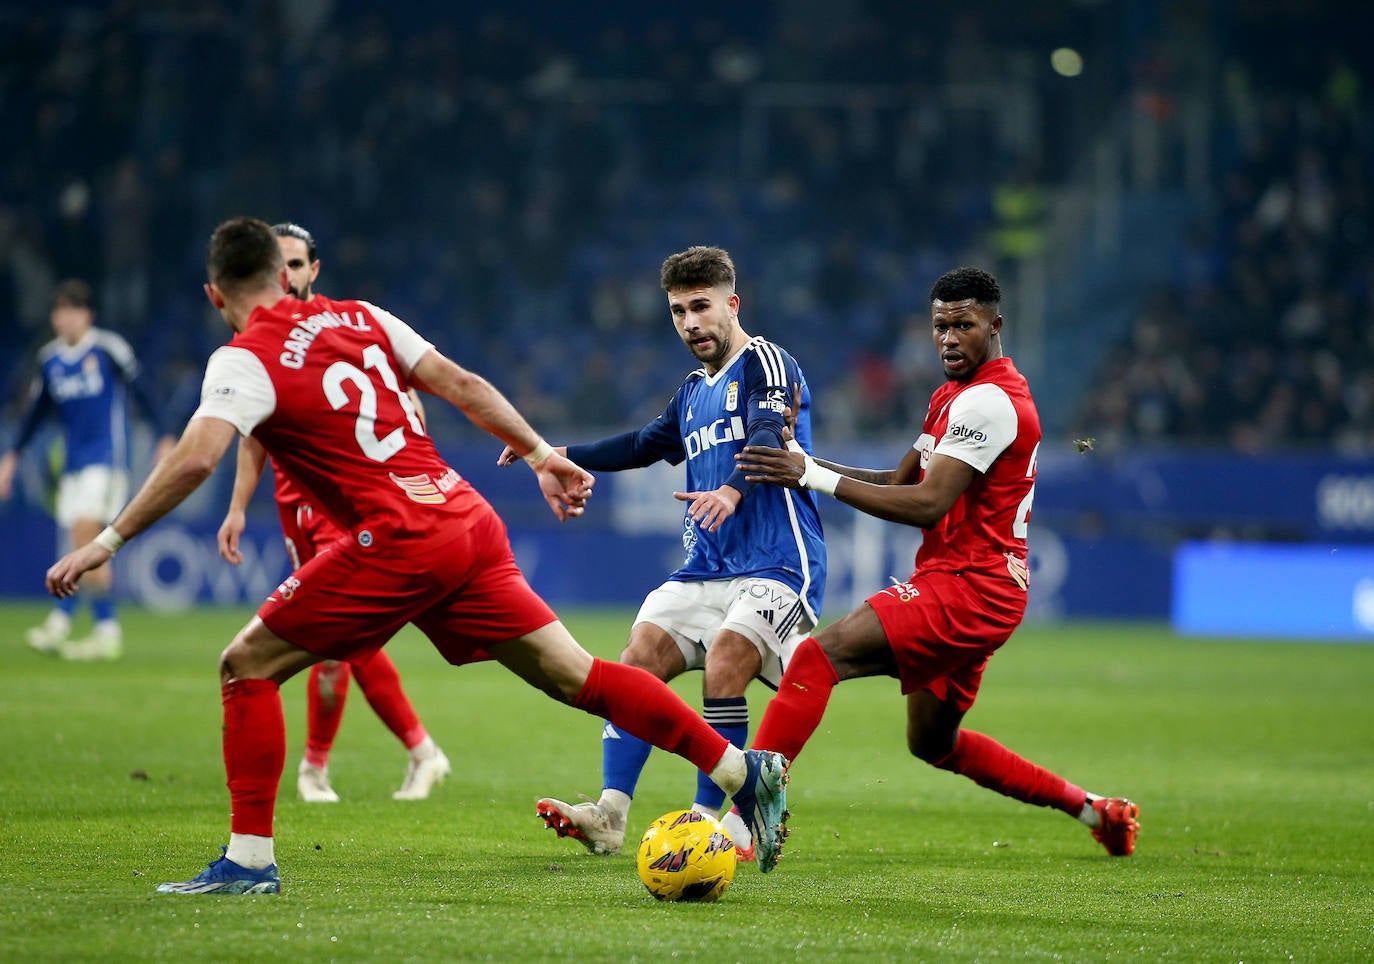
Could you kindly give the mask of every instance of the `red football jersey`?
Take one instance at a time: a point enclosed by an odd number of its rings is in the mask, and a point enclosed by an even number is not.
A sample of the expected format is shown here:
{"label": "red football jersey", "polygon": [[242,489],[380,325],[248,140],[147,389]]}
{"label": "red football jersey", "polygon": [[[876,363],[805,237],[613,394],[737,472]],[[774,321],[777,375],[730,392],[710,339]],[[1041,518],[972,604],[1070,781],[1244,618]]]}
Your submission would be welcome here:
{"label": "red football jersey", "polygon": [[397,555],[449,542],[464,525],[471,506],[484,500],[440,457],[406,393],[409,373],[432,346],[397,317],[364,301],[335,301],[318,295],[309,303],[286,297],[271,308],[254,310],[244,331],[212,355],[207,365],[201,403],[193,417],[219,417],[258,439],[283,472],[304,489],[307,500],[364,547],[383,555]]}
{"label": "red football jersey", "polygon": [[308,501],[305,496],[274,460],[271,460],[274,477],[274,499],[280,506],[287,506]]}
{"label": "red football jersey", "polygon": [[915,446],[921,454],[922,477],[934,453],[960,459],[978,471],[972,482],[939,523],[925,532],[915,560],[915,571],[970,571],[1008,575],[1025,590],[1029,582],[1026,540],[1034,492],[1037,453],[1042,434],[1038,414],[1027,383],[1008,357],[985,362],[969,382],[948,381],[933,393],[921,436]]}

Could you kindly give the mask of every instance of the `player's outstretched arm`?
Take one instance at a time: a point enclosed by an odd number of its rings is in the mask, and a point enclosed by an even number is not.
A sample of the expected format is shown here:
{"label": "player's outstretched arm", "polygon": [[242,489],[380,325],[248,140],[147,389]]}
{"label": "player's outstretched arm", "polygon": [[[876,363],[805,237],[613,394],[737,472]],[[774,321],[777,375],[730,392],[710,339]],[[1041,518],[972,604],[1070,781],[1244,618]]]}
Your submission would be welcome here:
{"label": "player's outstretched arm", "polygon": [[594,484],[593,476],[548,445],[509,401],[485,378],[462,367],[434,349],[423,355],[410,374],[413,384],[420,389],[449,401],[477,425],[497,438],[531,465],[535,472],[542,492],[552,511],[562,521],[581,514]]}
{"label": "player's outstretched arm", "polygon": [[737,458],[739,466],[751,480],[822,492],[877,518],[928,529],[945,515],[972,481],[976,473],[972,466],[958,459],[938,454],[933,456],[919,482],[914,482],[919,466],[919,454],[912,450],[897,469],[879,474],[890,480],[884,484],[877,484],[849,474],[847,468],[817,460],[798,452],[747,446]]}
{"label": "player's outstretched arm", "polygon": [[192,420],[174,449],[155,467],[137,494],[112,523],[93,540],[63,557],[48,570],[46,580],[48,591],[58,597],[70,596],[76,591],[79,580],[84,573],[103,564],[127,541],[142,532],[180,503],[210,476],[237,433],[233,425],[218,418],[207,417]]}
{"label": "player's outstretched arm", "polygon": [[249,436],[240,439],[237,452],[235,477],[229,506],[217,534],[217,542],[220,556],[231,564],[240,565],[242,558],[239,548],[240,538],[246,526],[246,509],[261,477],[267,458],[266,449],[255,439]]}

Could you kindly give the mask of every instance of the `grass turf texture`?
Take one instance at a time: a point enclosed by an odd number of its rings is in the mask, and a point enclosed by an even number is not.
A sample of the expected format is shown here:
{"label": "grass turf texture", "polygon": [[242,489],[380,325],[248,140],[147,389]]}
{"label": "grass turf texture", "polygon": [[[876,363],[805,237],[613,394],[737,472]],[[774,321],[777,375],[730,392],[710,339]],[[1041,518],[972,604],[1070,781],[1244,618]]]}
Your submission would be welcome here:
{"label": "grass turf texture", "polygon": [[[793,835],[779,870],[765,877],[746,866],[718,905],[659,905],[637,881],[631,847],[617,858],[594,858],[543,829],[533,810],[536,797],[598,791],[599,723],[544,698],[492,664],[453,671],[410,629],[388,647],[423,720],[456,767],[427,802],[393,802],[406,758],[354,687],[330,767],[342,804],[309,806],[294,799],[294,773],[304,738],[303,677],[284,686],[289,746],[276,832],[285,893],[274,898],[156,895],[156,883],[193,877],[227,843],[229,810],[220,754],[216,655],[247,613],[209,610],[168,617],[125,610],[126,658],[117,664],[71,665],[30,652],[19,640],[46,609],[40,605],[0,606],[0,858],[0,945],[7,960],[481,960],[1022,959],[1234,961],[1350,961],[1374,955],[1374,705],[1374,646],[1180,641],[1158,627],[1102,625],[1023,629],[991,664],[980,701],[965,722],[1097,792],[1130,795],[1142,805],[1142,834],[1134,858],[1109,859],[1084,828],[1059,813],[1021,805],[908,758],[903,745],[903,703],[892,680],[854,681],[837,688],[824,724],[792,772]],[[660,752],[650,759],[631,818],[632,837],[662,812],[689,804],[694,777],[684,763]],[[570,611],[564,619],[597,655],[615,657],[630,613]],[[695,706],[701,677],[693,673],[678,686]],[[757,687],[750,696],[756,725],[768,692]]]}

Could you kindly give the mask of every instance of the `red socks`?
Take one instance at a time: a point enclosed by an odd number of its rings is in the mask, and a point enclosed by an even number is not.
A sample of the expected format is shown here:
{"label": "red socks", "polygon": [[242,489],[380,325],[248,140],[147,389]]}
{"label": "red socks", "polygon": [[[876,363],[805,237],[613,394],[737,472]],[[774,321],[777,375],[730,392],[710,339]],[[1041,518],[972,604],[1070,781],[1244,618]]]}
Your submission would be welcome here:
{"label": "red socks", "polygon": [[672,690],[658,678],[640,668],[594,659],[593,666],[573,705],[595,716],[608,720],[618,729],[685,758],[698,768],[708,773],[719,763],[729,745],[728,741],[713,729]]}
{"label": "red socks", "polygon": [[272,837],[275,801],[285,762],[286,746],[284,719],[278,684],[272,680],[244,679],[222,685],[223,717],[223,752],[231,803],[231,832]]}
{"label": "red socks", "polygon": [[377,715],[406,748],[410,749],[422,742],[427,734],[402,687],[399,674],[394,663],[384,650],[379,650],[368,661],[352,666],[353,674],[366,700]]}
{"label": "red socks", "polygon": [[311,667],[307,683],[307,737],[304,758],[309,765],[324,768],[341,723],[350,679],[350,667],[347,662],[318,662]]}
{"label": "red socks", "polygon": [[966,776],[981,786],[1026,803],[1056,808],[1076,818],[1087,800],[1086,792],[1053,773],[1019,756],[988,736],[975,731],[960,729],[954,751],[934,764],[940,768]]}
{"label": "red socks", "polygon": [[769,703],[753,742],[755,748],[780,752],[791,761],[795,759],[820,723],[826,708],[831,691],[838,682],[838,678],[828,657],[814,638],[808,637],[797,648],[780,683],[778,692]]}

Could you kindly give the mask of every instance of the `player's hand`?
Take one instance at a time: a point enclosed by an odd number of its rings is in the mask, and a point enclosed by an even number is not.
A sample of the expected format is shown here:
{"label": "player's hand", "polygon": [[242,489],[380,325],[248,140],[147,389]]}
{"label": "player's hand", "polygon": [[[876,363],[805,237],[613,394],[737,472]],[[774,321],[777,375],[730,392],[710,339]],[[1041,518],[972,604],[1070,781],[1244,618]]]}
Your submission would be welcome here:
{"label": "player's hand", "polygon": [[[516,454],[510,446],[506,446],[498,458],[497,462],[498,466],[505,467],[520,461],[522,457]],[[557,446],[552,448],[555,454],[566,457],[567,450],[567,446]]]}
{"label": "player's hand", "polygon": [[241,536],[246,527],[246,519],[245,512],[240,509],[229,509],[217,533],[217,542],[220,557],[234,565],[239,565],[242,561],[242,557],[239,547]]}
{"label": "player's hand", "polygon": [[584,513],[586,502],[591,496],[595,479],[591,474],[567,458],[563,453],[556,448],[535,471],[541,489],[549,506],[560,522]]}
{"label": "player's hand", "polygon": [[111,552],[91,541],[63,557],[48,570],[46,576],[47,589],[53,595],[59,598],[69,597],[77,591],[79,581],[82,575],[105,564],[111,557]]}
{"label": "player's hand", "polygon": [[673,492],[674,498],[680,501],[689,502],[688,515],[698,527],[707,532],[715,532],[734,512],[742,498],[742,494],[732,486],[722,485],[718,489],[704,492]]}
{"label": "player's hand", "polygon": [[746,446],[735,456],[736,468],[746,473],[746,481],[765,482],[800,490],[799,481],[805,472],[804,455],[787,450],[761,446]]}

